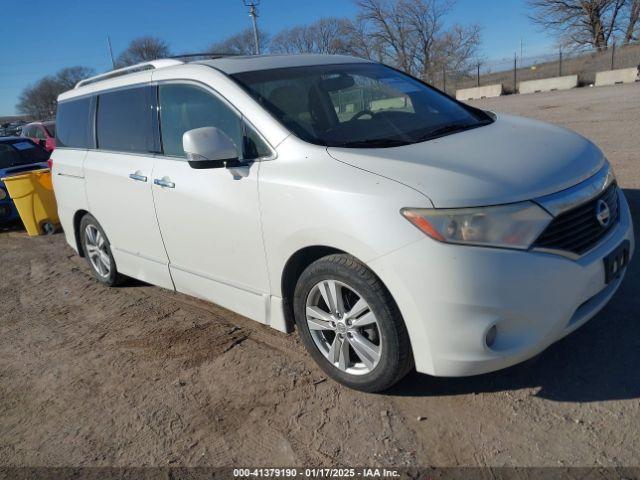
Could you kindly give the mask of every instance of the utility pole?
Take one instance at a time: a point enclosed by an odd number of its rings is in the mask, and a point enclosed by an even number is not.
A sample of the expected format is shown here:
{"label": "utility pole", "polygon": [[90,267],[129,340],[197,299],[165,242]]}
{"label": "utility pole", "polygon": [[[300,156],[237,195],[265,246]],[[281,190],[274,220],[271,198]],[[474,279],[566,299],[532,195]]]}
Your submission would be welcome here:
{"label": "utility pole", "polygon": [[616,40],[614,36],[612,44],[611,59],[611,70],[614,70],[615,68],[615,62],[616,44]]}
{"label": "utility pole", "polygon": [[113,53],[110,37],[111,36],[107,35],[107,41],[108,49],[112,65],[112,68],[114,69],[116,68]]}
{"label": "utility pole", "polygon": [[515,52],[514,55],[514,60],[513,79],[513,92],[516,93],[517,91],[517,52]]}
{"label": "utility pole", "polygon": [[521,37],[520,42],[520,64],[522,67],[523,63],[523,40]]}
{"label": "utility pole", "polygon": [[257,22],[257,18],[258,16],[256,7],[260,4],[260,0],[243,0],[244,4],[249,10],[249,15],[252,19],[254,36],[255,48],[255,54],[258,55],[260,54],[260,48],[258,31]]}
{"label": "utility pole", "polygon": [[562,76],[562,69],[563,55],[562,46],[560,46],[559,49],[559,75],[557,76]]}
{"label": "utility pole", "polygon": [[443,81],[443,92],[447,93],[446,92],[446,66],[444,63],[442,67]]}

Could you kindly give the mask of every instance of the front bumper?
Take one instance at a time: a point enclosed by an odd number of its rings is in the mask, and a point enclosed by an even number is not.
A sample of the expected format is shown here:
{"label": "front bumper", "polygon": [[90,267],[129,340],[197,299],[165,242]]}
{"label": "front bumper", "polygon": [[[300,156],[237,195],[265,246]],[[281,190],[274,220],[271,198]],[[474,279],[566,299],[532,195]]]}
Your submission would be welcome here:
{"label": "front bumper", "polygon": [[[403,315],[410,337],[416,368],[420,372],[438,376],[462,376],[480,374],[508,367],[532,357],[588,321],[606,304],[621,283],[624,275],[605,286],[603,258],[625,240],[630,242],[632,256],[634,248],[634,236],[629,208],[624,195],[620,192],[620,219],[618,224],[597,247],[577,260],[547,253],[443,244],[426,238],[368,263],[383,281],[394,297]],[[497,337],[491,348],[486,346],[485,335],[494,324],[497,328]]]}

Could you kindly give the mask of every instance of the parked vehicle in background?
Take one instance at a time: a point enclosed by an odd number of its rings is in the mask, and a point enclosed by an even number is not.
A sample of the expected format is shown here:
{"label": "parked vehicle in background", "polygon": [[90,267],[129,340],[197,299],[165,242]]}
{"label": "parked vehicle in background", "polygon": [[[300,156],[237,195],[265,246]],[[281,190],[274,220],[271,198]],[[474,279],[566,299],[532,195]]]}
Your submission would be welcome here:
{"label": "parked vehicle in background", "polygon": [[56,145],[55,138],[55,121],[47,121],[45,122],[33,122],[23,126],[21,136],[24,137],[29,138],[50,152],[54,150]]}
{"label": "parked vehicle in background", "polygon": [[18,122],[11,122],[3,124],[3,136],[19,136],[21,132],[22,124]]}
{"label": "parked vehicle in background", "polygon": [[16,174],[41,168],[46,168],[50,153],[29,139],[20,137],[0,137],[0,223],[4,223],[18,219],[18,213],[13,203],[8,194],[5,186],[1,179]]}
{"label": "parked vehicle in background", "polygon": [[590,141],[565,129],[523,118],[486,112],[456,101],[416,79],[381,64],[346,56],[301,55],[221,58],[185,64],[176,60],[157,60],[88,79],[58,97],[57,148],[53,154],[53,176],[60,217],[68,243],[87,260],[96,280],[113,287],[127,276],[206,299],[280,330],[289,332],[294,322],[308,351],[327,374],[348,386],[372,392],[390,387],[411,369],[437,376],[465,376],[497,370],[532,357],[588,321],[607,303],[621,282],[635,245],[628,204],[603,153]]}

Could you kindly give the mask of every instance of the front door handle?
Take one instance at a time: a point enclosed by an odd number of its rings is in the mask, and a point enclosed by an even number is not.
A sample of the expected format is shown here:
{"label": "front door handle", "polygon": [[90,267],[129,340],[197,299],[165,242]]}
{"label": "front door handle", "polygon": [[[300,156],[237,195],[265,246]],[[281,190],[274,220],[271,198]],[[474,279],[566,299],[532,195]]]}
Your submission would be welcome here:
{"label": "front door handle", "polygon": [[136,172],[129,175],[129,178],[134,180],[136,181],[147,182],[148,179],[147,176],[145,176],[137,172]]}
{"label": "front door handle", "polygon": [[163,187],[171,188],[175,188],[175,183],[170,181],[171,180],[166,177],[161,178],[163,179],[154,179],[154,184]]}

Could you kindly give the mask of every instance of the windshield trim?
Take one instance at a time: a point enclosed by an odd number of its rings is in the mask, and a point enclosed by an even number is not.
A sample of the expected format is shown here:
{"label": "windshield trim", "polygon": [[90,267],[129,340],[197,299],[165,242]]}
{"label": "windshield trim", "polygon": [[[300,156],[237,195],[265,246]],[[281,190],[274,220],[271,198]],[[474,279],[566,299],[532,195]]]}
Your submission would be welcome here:
{"label": "windshield trim", "polygon": [[[290,134],[304,142],[328,148],[392,148],[425,142],[495,123],[496,119],[488,112],[460,101],[448,94],[420,79],[392,66],[379,62],[349,62],[330,64],[321,64],[310,66],[279,67],[266,69],[253,70],[229,74],[213,66],[209,66],[228,77],[237,85],[272,118]],[[271,72],[279,70],[307,69],[319,67],[331,67],[362,66],[365,65],[382,66],[417,82],[431,91],[444,97],[466,111],[476,119],[478,123],[463,129],[423,138],[417,141],[407,141],[402,145],[376,146],[364,146],[352,147],[336,145],[330,145],[325,142],[317,142],[307,138],[303,138],[283,122],[268,108],[260,102],[246,84],[239,79],[242,75],[261,72]]]}

